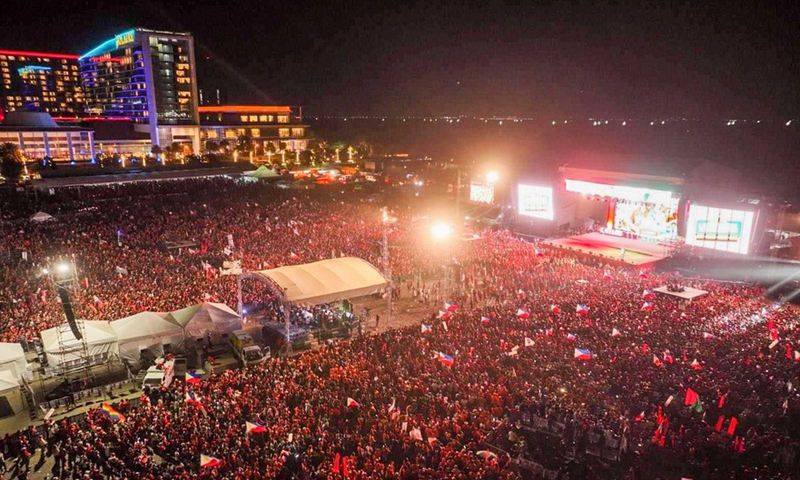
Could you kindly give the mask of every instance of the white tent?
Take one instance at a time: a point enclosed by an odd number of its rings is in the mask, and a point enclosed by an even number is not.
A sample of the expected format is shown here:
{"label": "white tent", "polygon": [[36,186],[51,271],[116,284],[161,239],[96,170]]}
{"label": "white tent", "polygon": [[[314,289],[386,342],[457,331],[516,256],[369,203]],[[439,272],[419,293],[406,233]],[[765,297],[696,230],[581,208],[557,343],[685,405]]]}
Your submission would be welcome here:
{"label": "white tent", "polygon": [[[76,339],[68,325],[64,324],[57,327],[42,331],[40,335],[42,339],[43,347],[50,367],[69,369],[75,367],[82,366],[82,359],[84,355],[82,342]],[[86,360],[89,365],[102,363],[112,356],[118,354],[118,339],[112,327],[106,321],[96,321],[76,320],[82,332],[86,346]]]}
{"label": "white tent", "polygon": [[30,218],[31,221],[38,222],[43,222],[47,221],[54,220],[54,217],[51,215],[41,211],[36,213]]}
{"label": "white tent", "polygon": [[7,395],[12,392],[19,390],[20,386],[18,381],[10,372],[6,371],[0,371],[0,395]]}
{"label": "white tent", "polygon": [[354,257],[342,257],[305,264],[292,266],[288,266],[256,272],[250,275],[261,276],[276,285],[283,293],[284,300],[295,303],[300,302],[314,304],[326,303],[346,298],[353,298],[375,293],[389,284],[379,270],[367,261]]}
{"label": "white tent", "polygon": [[137,314],[110,322],[110,324],[118,338],[119,354],[121,359],[131,362],[139,361],[141,354],[141,350],[150,350],[156,358],[164,355],[163,345],[169,344],[175,346],[181,345],[184,337],[183,328],[168,320],[166,313],[142,312]]}
{"label": "white tent", "polygon": [[233,310],[225,304],[206,302],[175,311],[168,314],[167,319],[171,322],[181,327],[187,337],[199,338],[209,333],[217,337],[225,333],[230,333],[235,330],[241,329],[241,317]]}
{"label": "white tent", "polygon": [[29,369],[22,346],[18,343],[4,343],[0,342],[0,371],[8,371],[12,373],[15,379],[20,380],[24,372],[28,371]]}
{"label": "white tent", "polygon": [[18,381],[10,371],[0,371],[0,397],[4,397],[7,402],[7,408],[4,402],[0,402],[0,416],[5,417],[19,413],[24,410],[24,406],[20,392],[20,386]]}

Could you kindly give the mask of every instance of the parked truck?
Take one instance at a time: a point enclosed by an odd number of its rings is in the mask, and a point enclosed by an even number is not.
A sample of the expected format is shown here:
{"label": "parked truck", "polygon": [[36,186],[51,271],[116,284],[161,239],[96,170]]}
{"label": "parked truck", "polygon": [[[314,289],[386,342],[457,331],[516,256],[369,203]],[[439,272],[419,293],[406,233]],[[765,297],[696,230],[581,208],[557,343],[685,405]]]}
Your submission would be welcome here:
{"label": "parked truck", "polygon": [[234,354],[244,366],[254,365],[264,363],[270,356],[270,351],[268,347],[265,351],[258,345],[254,341],[250,334],[242,330],[237,330],[232,333],[230,340]]}

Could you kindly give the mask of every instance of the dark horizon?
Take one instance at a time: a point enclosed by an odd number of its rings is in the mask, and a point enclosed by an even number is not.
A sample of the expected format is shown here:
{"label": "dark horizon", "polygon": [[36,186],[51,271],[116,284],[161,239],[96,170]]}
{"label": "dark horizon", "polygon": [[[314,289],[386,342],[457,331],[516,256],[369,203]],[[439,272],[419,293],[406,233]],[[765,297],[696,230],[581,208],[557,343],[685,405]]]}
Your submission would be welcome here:
{"label": "dark horizon", "polygon": [[33,0],[6,10],[0,24],[4,39],[0,48],[82,53],[123,30],[134,27],[193,32],[195,38],[200,84],[212,88],[218,84],[229,102],[302,104],[313,115],[435,115],[564,117],[649,118],[686,117],[713,118],[789,119],[797,117],[800,44],[792,31],[800,18],[798,5],[726,5],[724,10],[705,5],[671,5],[643,6],[632,3],[598,7],[586,2],[517,7],[487,1],[477,6],[421,4],[410,6],[364,2],[343,7],[304,2],[282,5],[243,0],[234,7],[214,2],[178,0],[162,6],[148,1],[126,6],[70,0],[56,4]]}

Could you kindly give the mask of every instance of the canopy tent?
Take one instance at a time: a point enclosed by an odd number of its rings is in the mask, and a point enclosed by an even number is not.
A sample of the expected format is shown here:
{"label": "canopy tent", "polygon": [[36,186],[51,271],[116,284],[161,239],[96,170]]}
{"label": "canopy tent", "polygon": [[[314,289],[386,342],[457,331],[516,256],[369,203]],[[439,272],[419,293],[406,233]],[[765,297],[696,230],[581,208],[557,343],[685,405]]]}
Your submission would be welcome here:
{"label": "canopy tent", "polygon": [[0,418],[6,418],[24,411],[25,410],[22,396],[20,393],[20,385],[14,375],[9,371],[0,371]]}
{"label": "canopy tent", "polygon": [[63,324],[57,327],[45,330],[40,333],[44,350],[50,367],[69,369],[68,368],[81,366],[84,360],[90,365],[103,362],[113,355],[118,354],[118,337],[108,322],[102,321],[75,320],[83,335],[86,346],[85,360],[82,342],[75,338],[68,324]]}
{"label": "canopy tent", "polygon": [[274,284],[282,292],[283,300],[294,303],[321,304],[347,298],[353,298],[371,294],[386,287],[389,283],[377,268],[368,262],[357,257],[343,257],[299,265],[282,267],[250,273],[248,276],[260,277]]}
{"label": "canopy tent", "polygon": [[247,177],[260,179],[271,178],[277,178],[282,176],[273,170],[263,165],[258,168],[258,169],[250,171],[243,172],[243,175]]}
{"label": "canopy tent", "polygon": [[20,386],[18,381],[11,372],[7,371],[0,371],[0,395],[7,395],[17,390],[19,390]]}
{"label": "canopy tent", "polygon": [[185,336],[196,338],[202,337],[210,333],[219,335],[241,329],[241,317],[226,304],[206,302],[168,313],[166,319],[183,329]]}
{"label": "canopy tent", "polygon": [[31,216],[30,220],[36,222],[43,222],[52,220],[55,218],[51,215],[40,211]]}
{"label": "canopy tent", "polygon": [[183,342],[184,337],[183,328],[167,319],[168,313],[158,313],[145,311],[131,316],[109,322],[118,339],[119,352],[120,358],[129,362],[136,362],[140,359],[142,350],[150,350],[156,358],[164,355],[164,345],[168,344],[178,346]]}
{"label": "canopy tent", "polygon": [[17,380],[21,379],[23,373],[29,370],[29,366],[25,358],[25,354],[20,343],[4,343],[0,342],[0,371],[10,371]]}

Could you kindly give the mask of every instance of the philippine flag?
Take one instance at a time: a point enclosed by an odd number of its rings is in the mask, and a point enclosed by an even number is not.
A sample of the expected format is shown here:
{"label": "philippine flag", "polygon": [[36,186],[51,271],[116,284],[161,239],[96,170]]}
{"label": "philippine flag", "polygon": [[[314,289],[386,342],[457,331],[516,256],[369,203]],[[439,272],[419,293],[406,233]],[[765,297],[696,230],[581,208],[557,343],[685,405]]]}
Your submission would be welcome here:
{"label": "philippine flag", "polygon": [[349,407],[357,408],[361,405],[352,398],[348,397],[346,401],[346,406]]}
{"label": "philippine flag", "polygon": [[590,360],[593,358],[593,354],[589,350],[576,348],[574,350],[574,358],[577,360]]}
{"label": "philippine flag", "polygon": [[605,270],[604,273],[604,278],[607,280],[611,280],[613,277],[610,271],[609,270]]}
{"label": "philippine flag", "polygon": [[200,401],[200,397],[198,396],[193,392],[187,392],[185,396],[185,402],[188,403],[193,404],[197,406],[202,406]]}
{"label": "philippine flag", "polygon": [[267,431],[266,427],[262,425],[256,423],[252,423],[248,421],[247,423],[246,421],[246,433],[250,434],[251,433],[266,433]]}
{"label": "philippine flag", "polygon": [[491,319],[490,318],[486,316],[482,316],[481,319],[481,323],[484,324],[489,324],[491,323]]}
{"label": "philippine flag", "polygon": [[649,299],[654,298],[655,295],[654,294],[651,290],[645,289],[643,293],[643,297],[646,299]]}
{"label": "philippine flag", "polygon": [[204,468],[209,467],[220,467],[221,463],[220,459],[214,457],[201,454],[200,459],[200,466]]}
{"label": "philippine flag", "polygon": [[441,363],[446,366],[452,366],[454,365],[454,361],[453,357],[443,353],[444,352],[438,352],[437,356],[437,360]]}
{"label": "philippine flag", "polygon": [[584,314],[588,314],[589,310],[589,309],[586,305],[580,304],[579,303],[576,307],[576,313],[586,315]]}
{"label": "philippine flag", "polygon": [[289,257],[290,259],[294,259],[295,260],[300,259],[300,256],[293,252],[290,252]]}
{"label": "philippine flag", "polygon": [[516,314],[518,318],[527,319],[530,317],[529,311],[519,308]]}
{"label": "philippine flag", "polygon": [[716,338],[713,334],[706,332],[703,333],[703,338],[706,339],[714,339]]}
{"label": "philippine flag", "polygon": [[636,422],[640,422],[644,420],[646,416],[644,411],[643,411],[635,417],[635,420]]}
{"label": "philippine flag", "polygon": [[573,333],[569,333],[566,335],[566,339],[572,341],[576,341],[577,336]]}
{"label": "philippine flag", "polygon": [[541,249],[536,249],[535,251],[535,255],[538,257],[544,257],[544,251],[540,250]]}
{"label": "philippine flag", "polygon": [[553,313],[560,314],[561,312],[561,308],[556,305],[551,305],[550,310]]}
{"label": "philippine flag", "polygon": [[431,325],[421,324],[421,332],[422,334],[426,334],[431,333],[432,329]]}
{"label": "philippine flag", "polygon": [[523,299],[526,297],[526,294],[524,290],[520,289],[519,289],[517,293],[518,298]]}
{"label": "philippine flag", "polygon": [[185,382],[188,384],[198,384],[200,383],[202,379],[201,375],[193,372],[186,372],[185,375]]}
{"label": "philippine flag", "polygon": [[646,279],[648,278],[648,274],[644,271],[641,271],[639,275],[641,279]]}
{"label": "philippine flag", "polygon": [[621,335],[621,332],[616,328],[612,328],[612,331],[611,336],[613,337],[617,337]]}
{"label": "philippine flag", "polygon": [[440,310],[438,315],[437,318],[440,319],[447,319],[451,317],[451,312],[446,310]]}
{"label": "philippine flag", "polygon": [[800,352],[799,352],[795,350],[794,353],[794,360],[796,361],[800,361]]}
{"label": "philippine flag", "polygon": [[456,303],[446,302],[444,305],[445,310],[450,311],[454,311],[458,310],[459,306]]}
{"label": "philippine flag", "polygon": [[702,370],[702,366],[700,362],[696,359],[694,359],[691,363],[690,365],[693,369],[698,370]]}
{"label": "philippine flag", "polygon": [[652,311],[654,307],[654,304],[650,302],[645,302],[641,308],[641,311]]}

